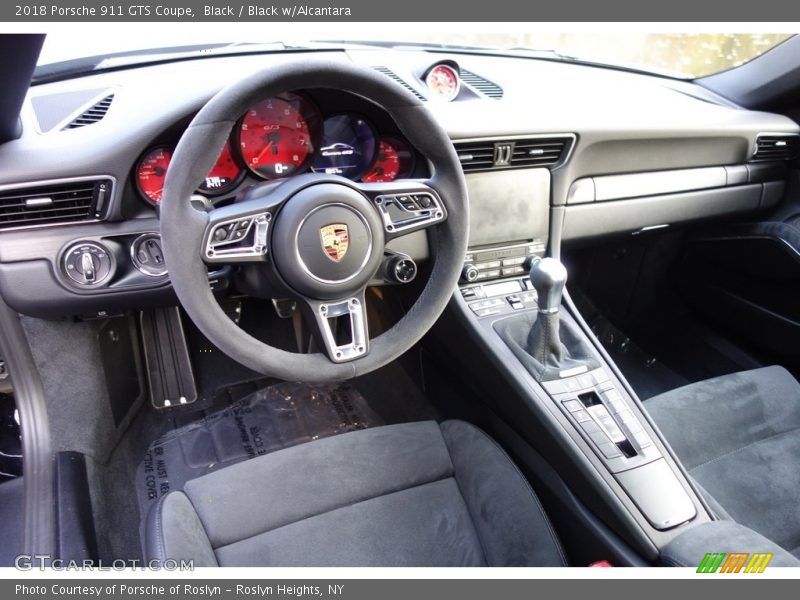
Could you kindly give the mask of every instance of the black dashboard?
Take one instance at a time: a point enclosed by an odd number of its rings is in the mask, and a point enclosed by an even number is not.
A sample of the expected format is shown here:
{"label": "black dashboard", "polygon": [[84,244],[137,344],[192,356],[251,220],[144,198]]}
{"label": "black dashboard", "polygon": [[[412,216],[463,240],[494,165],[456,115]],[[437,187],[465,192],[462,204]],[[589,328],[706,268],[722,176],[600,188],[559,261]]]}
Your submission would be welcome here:
{"label": "black dashboard", "polygon": [[[779,202],[786,184],[780,161],[763,161],[755,154],[759,141],[798,135],[798,125],[781,115],[745,110],[690,82],[600,68],[520,58],[388,49],[324,51],[207,58],[117,69],[31,87],[22,111],[23,136],[0,147],[0,288],[8,304],[20,312],[45,317],[97,317],[175,301],[158,244],[157,207],[170,156],[191,118],[216,92],[262,66],[290,59],[350,61],[379,71],[419,97],[451,136],[467,177],[471,210],[470,254],[464,258],[482,280],[518,276],[524,258],[564,244],[690,220],[758,210]],[[234,125],[225,149],[193,199],[199,209],[235,202],[253,184],[311,171],[340,175],[356,181],[375,182],[431,176],[427,160],[411,146],[382,108],[343,89],[304,89],[266,98],[245,112]],[[397,240],[397,250],[423,262],[429,253],[425,233]],[[230,286],[229,272],[211,270],[210,283],[222,292]],[[438,78],[425,78],[437,64],[461,74],[460,88],[443,69]],[[453,98],[436,98],[443,90]]]}

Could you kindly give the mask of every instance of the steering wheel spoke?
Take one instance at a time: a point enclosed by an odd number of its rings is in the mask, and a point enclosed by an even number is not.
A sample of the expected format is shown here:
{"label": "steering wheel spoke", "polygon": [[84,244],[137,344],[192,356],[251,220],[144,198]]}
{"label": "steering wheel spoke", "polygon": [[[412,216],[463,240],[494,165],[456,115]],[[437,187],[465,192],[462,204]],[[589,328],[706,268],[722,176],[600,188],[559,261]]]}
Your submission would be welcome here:
{"label": "steering wheel spoke", "polygon": [[387,241],[444,222],[447,217],[445,206],[435,189],[426,182],[409,180],[384,183],[364,183],[358,184],[359,189],[369,198],[380,214],[384,227],[384,234]]}
{"label": "steering wheel spoke", "polygon": [[364,288],[352,296],[336,300],[323,300],[304,299],[307,318],[314,330],[315,336],[321,343],[328,358],[334,363],[343,363],[366,356],[369,351],[369,338]]}

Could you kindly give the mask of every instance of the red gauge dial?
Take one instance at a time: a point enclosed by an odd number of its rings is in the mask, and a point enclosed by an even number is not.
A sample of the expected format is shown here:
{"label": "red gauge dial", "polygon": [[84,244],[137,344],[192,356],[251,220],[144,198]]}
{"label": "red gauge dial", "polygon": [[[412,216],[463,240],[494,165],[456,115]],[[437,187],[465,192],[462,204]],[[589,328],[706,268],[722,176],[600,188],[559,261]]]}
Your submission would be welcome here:
{"label": "red gauge dial", "polygon": [[385,136],[380,139],[378,152],[375,161],[367,174],[362,177],[362,181],[370,183],[379,182],[390,182],[410,175],[413,169],[413,154],[408,144],[398,138]]}
{"label": "red gauge dial", "polygon": [[301,171],[307,166],[321,134],[321,119],[315,107],[310,101],[299,95],[291,93],[287,93],[266,99],[250,109],[243,119],[239,129],[239,140],[244,163],[255,173],[267,179],[285,177]]}
{"label": "red gauge dial", "polygon": [[439,64],[431,69],[426,76],[425,80],[426,84],[433,94],[434,99],[449,101],[454,99],[458,94],[460,87],[460,82],[458,72],[451,66],[444,64]]}
{"label": "red gauge dial", "polygon": [[235,186],[242,175],[244,171],[239,166],[234,159],[231,150],[230,145],[227,141],[216,162],[203,182],[198,189],[201,193],[216,195],[226,192]]}
{"label": "red gauge dial", "polygon": [[136,182],[139,189],[143,196],[151,203],[155,205],[161,200],[167,171],[171,157],[171,150],[166,147],[159,147],[151,150],[146,153],[139,162],[136,171]]}

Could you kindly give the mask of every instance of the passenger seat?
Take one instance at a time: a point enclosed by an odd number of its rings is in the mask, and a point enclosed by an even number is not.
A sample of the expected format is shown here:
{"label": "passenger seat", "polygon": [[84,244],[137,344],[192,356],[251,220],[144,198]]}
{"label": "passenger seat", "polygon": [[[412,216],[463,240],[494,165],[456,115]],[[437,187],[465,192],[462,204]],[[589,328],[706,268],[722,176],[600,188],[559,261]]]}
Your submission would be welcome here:
{"label": "passenger seat", "polygon": [[757,531],[800,558],[800,384],[782,367],[772,366],[723,376],[685,386],[647,400],[644,405],[718,516],[723,519],[731,519]]}

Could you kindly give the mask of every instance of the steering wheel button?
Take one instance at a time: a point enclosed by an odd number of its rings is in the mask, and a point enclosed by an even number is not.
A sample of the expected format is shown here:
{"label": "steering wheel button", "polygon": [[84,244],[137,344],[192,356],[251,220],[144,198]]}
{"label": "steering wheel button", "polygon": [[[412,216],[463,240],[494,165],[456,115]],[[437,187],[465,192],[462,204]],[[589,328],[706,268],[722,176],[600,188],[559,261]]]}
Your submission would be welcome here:
{"label": "steering wheel button", "polygon": [[227,226],[220,226],[215,230],[214,235],[215,240],[220,241],[225,241],[228,236],[228,230]]}
{"label": "steering wheel button", "polygon": [[238,221],[236,225],[236,229],[246,229],[250,226],[251,220],[250,218],[246,218],[239,221]]}
{"label": "steering wheel button", "polygon": [[419,205],[423,208],[430,208],[433,204],[433,200],[429,195],[425,194],[421,194],[416,197],[417,201]]}

